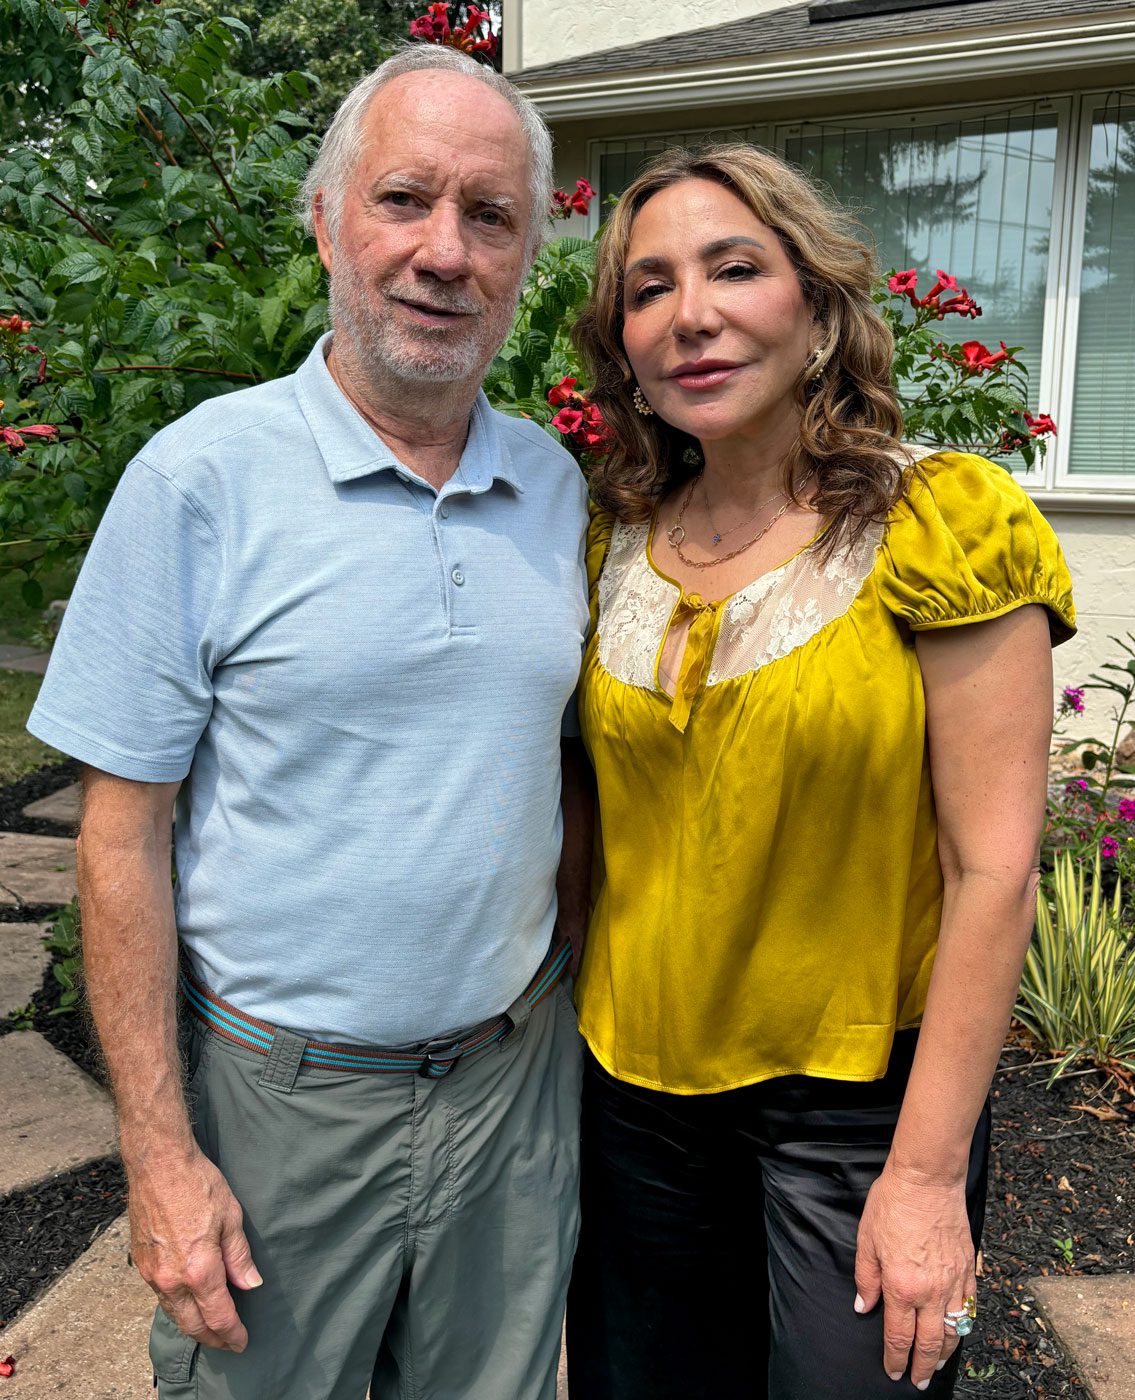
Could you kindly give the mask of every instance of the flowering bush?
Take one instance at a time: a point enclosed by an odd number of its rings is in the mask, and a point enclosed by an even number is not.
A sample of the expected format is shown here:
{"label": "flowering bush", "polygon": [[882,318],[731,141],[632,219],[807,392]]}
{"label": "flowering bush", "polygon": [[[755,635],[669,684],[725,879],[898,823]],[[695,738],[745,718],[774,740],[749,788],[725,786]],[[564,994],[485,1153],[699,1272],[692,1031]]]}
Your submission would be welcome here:
{"label": "flowering bush", "polygon": [[1062,740],[1060,721],[1086,713],[1086,692],[1099,690],[1114,698],[1110,733],[1106,739],[1090,738],[1058,742],[1058,756],[1077,753],[1084,771],[1057,784],[1051,792],[1042,851],[1042,866],[1046,872],[1053,868],[1058,852],[1067,852],[1078,865],[1100,859],[1105,883],[1110,885],[1121,878],[1129,894],[1124,916],[1135,926],[1135,776],[1120,771],[1116,755],[1135,697],[1135,635],[1128,634],[1128,640],[1112,638],[1125,654],[1123,661],[1105,663],[1101,671],[1082,685],[1064,688],[1058,714],[1057,737]]}
{"label": "flowering bush", "polygon": [[490,13],[473,4],[467,5],[465,21],[459,23],[455,17],[451,24],[450,9],[460,10],[460,5],[452,6],[443,1],[429,5],[427,13],[413,20],[410,26],[410,38],[450,46],[473,55],[482,55],[491,61],[498,52],[499,40],[492,30]]}
{"label": "flowering bush", "polygon": [[[319,259],[290,211],[296,190],[315,146],[294,106],[310,93],[307,78],[295,73],[257,79],[240,76],[229,64],[245,28],[235,20],[200,21],[174,3],[136,5],[127,0],[40,0],[0,12],[0,71],[13,91],[33,72],[50,84],[53,61],[63,55],[55,111],[39,140],[11,142],[0,160],[0,273],[8,306],[0,302],[0,437],[0,566],[24,574],[23,593],[30,607],[42,605],[38,573],[72,559],[85,547],[124,465],[150,435],[203,398],[293,369],[327,319]],[[37,97],[50,112],[51,88]]]}
{"label": "flowering bush", "polygon": [[993,352],[977,339],[956,343],[943,342],[938,326],[950,317],[973,321],[982,316],[982,309],[954,276],[938,269],[932,287],[919,297],[917,269],[891,273],[876,297],[895,340],[894,370],[908,439],[975,450],[994,458],[1017,452],[1029,466],[1045,448],[1044,438],[1057,430],[1049,414],[1031,415],[1027,408],[1028,374],[1018,358],[1019,351],[1001,343]]}

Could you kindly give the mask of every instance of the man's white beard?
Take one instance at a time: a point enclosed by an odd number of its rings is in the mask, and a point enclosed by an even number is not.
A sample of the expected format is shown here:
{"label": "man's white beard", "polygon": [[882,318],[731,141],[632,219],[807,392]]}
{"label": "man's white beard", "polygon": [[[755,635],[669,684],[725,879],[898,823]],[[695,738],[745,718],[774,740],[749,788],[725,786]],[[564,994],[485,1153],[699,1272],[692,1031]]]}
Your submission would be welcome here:
{"label": "man's white beard", "polygon": [[405,381],[439,384],[479,380],[490,360],[507,338],[521,289],[507,306],[471,309],[468,299],[454,296],[440,281],[430,292],[428,300],[446,309],[471,311],[467,320],[437,327],[396,325],[393,311],[384,307],[385,288],[378,293],[358,276],[350,263],[340,259],[331,274],[329,293],[330,317],[335,334],[350,341],[350,356],[360,374],[375,383],[392,376]]}

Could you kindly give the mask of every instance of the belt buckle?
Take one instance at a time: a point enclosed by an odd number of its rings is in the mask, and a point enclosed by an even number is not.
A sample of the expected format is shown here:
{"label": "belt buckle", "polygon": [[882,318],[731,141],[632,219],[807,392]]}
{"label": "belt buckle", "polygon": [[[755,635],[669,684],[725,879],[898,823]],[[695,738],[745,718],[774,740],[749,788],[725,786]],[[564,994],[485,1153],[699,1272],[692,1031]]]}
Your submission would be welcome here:
{"label": "belt buckle", "polygon": [[457,1065],[461,1057],[460,1049],[461,1041],[455,1041],[444,1047],[427,1049],[424,1053],[422,1063],[418,1071],[419,1076],[428,1079],[439,1079],[447,1076]]}

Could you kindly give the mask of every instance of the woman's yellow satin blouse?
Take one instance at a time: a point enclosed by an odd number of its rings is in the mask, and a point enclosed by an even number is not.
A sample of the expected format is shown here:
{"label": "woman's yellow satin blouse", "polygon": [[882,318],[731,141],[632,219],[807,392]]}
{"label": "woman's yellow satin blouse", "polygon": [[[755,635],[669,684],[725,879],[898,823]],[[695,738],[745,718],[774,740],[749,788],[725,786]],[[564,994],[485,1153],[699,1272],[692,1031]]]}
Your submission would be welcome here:
{"label": "woman's yellow satin blouse", "polygon": [[[993,618],[1027,603],[1046,606],[1055,642],[1072,635],[1075,621],[1070,577],[1052,529],[1009,473],[977,456],[942,451],[923,458],[905,499],[855,547],[826,564],[809,548],[729,598],[710,605],[666,577],[650,550],[652,526],[619,524],[607,513],[594,516],[587,549],[593,618],[579,695],[582,732],[596,771],[600,806],[592,918],[577,994],[582,1033],[602,1065],[621,1080],[678,1093],[714,1092],[794,1072],[852,1081],[875,1079],[886,1070],[893,1033],[920,1022],[938,937],[942,896],[921,677],[913,634]],[[681,619],[691,622],[673,698],[662,688],[657,669],[668,628]]]}

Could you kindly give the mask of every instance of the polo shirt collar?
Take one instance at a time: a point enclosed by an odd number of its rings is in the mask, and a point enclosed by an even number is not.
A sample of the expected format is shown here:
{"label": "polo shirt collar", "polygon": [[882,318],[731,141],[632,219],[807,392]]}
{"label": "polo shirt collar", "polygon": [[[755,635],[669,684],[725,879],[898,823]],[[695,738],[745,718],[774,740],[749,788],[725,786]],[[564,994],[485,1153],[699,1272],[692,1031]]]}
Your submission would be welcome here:
{"label": "polo shirt collar", "polygon": [[[298,403],[332,482],[340,484],[388,469],[417,480],[355,408],[332,377],[324,356],[332,335],[330,331],[320,338],[293,377]],[[520,473],[483,391],[479,391],[471,412],[469,434],[453,481],[471,493],[486,491],[499,479],[519,492],[524,492]],[[451,482],[442,490],[451,494]]]}

